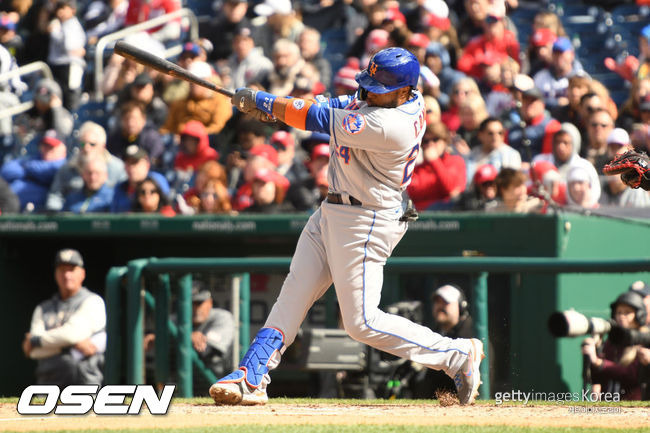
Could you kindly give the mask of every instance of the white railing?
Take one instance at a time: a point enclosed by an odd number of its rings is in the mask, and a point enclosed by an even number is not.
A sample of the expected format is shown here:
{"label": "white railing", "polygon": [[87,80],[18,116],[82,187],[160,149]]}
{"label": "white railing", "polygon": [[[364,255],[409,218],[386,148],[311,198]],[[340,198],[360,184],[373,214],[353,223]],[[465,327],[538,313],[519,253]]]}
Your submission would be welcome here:
{"label": "white railing", "polygon": [[[132,26],[127,27],[116,32],[104,36],[96,43],[95,60],[95,68],[94,72],[95,76],[95,99],[99,100],[103,99],[103,93],[101,88],[101,84],[103,80],[104,72],[103,58],[107,45],[128,35],[148,30],[179,18],[185,18],[189,20],[189,34],[192,41],[198,39],[198,21],[195,15],[190,9],[185,8],[152,19]],[[166,49],[165,56],[168,57],[178,54],[183,50],[181,45]]]}
{"label": "white railing", "polygon": [[[36,72],[41,71],[43,76],[49,79],[54,79],[50,67],[44,62],[40,61],[36,61],[4,73],[0,75],[0,83],[6,82],[16,77],[27,75]],[[33,107],[33,101],[27,101],[0,111],[0,119],[16,115],[27,111]]]}

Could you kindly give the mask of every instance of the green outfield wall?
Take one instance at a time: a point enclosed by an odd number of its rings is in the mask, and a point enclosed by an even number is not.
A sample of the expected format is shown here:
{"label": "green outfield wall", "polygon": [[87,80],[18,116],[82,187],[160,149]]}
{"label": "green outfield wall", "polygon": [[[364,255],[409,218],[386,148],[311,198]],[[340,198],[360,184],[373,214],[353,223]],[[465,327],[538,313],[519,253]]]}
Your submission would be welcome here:
{"label": "green outfield wall", "polygon": [[[19,395],[23,388],[32,383],[35,363],[23,357],[20,346],[34,306],[55,292],[52,260],[57,249],[68,247],[80,249],[87,264],[87,287],[103,295],[107,270],[113,266],[122,266],[132,259],[146,257],[222,257],[291,256],[307,215],[215,217],[157,217],[98,215],[89,217],[69,216],[0,217],[0,285],[4,297],[0,305],[0,320],[3,328],[4,356],[0,358],[0,395]],[[579,339],[554,340],[545,327],[550,312],[572,307],[589,315],[608,316],[610,302],[635,279],[650,281],[650,273],[624,274],[504,274],[489,274],[490,359],[492,392],[515,389],[553,392],[578,391],[582,385]],[[568,214],[539,216],[427,213],[411,226],[393,256],[476,256],[591,258],[630,258],[650,256],[650,222]],[[422,273],[415,275],[387,276],[382,301],[383,305],[404,298],[423,300],[425,307],[425,324],[430,324],[430,294],[437,284],[449,281],[467,282],[464,275]],[[283,275],[256,275],[251,280],[251,329],[259,328],[282,282]],[[320,304],[307,317],[306,326],[331,325],[334,321]],[[228,306],[226,297],[215,300],[222,306]]]}

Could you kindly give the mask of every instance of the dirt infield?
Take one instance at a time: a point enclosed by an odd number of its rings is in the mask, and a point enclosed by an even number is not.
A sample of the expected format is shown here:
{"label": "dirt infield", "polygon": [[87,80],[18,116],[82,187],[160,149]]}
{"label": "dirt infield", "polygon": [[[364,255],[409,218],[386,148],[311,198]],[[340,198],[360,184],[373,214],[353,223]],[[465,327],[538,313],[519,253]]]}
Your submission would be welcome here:
{"label": "dirt infield", "polygon": [[188,427],[217,427],[221,425],[247,425],[251,424],[274,425],[318,424],[333,425],[496,425],[542,427],[602,427],[623,429],[648,426],[650,422],[650,407],[633,408],[629,407],[577,406],[496,406],[492,404],[479,404],[468,407],[455,406],[443,407],[435,403],[408,405],[359,405],[325,404],[278,404],[273,402],[265,406],[255,407],[235,407],[187,404],[172,404],[168,415],[152,417],[143,409],[143,415],[115,417],[90,415],[86,416],[56,416],[32,417],[19,415],[14,404],[0,403],[0,431],[45,431],[130,428],[145,428],[155,425],[158,429]]}

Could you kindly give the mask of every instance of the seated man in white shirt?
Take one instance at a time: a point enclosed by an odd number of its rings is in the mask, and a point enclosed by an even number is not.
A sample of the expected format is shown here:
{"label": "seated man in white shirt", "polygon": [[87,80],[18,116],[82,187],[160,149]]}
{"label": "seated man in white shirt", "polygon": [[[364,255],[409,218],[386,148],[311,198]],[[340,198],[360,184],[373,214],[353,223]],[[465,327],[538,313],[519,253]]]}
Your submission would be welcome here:
{"label": "seated man in white shirt", "polygon": [[466,160],[468,185],[470,184],[477,167],[487,164],[492,165],[498,172],[504,167],[512,168],[517,170],[521,168],[521,158],[520,153],[505,143],[505,129],[501,121],[494,117],[489,117],[479,124],[478,133],[478,138],[481,145],[472,149]]}
{"label": "seated man in white shirt", "polygon": [[25,336],[22,346],[25,356],[37,360],[36,379],[38,384],[53,384],[62,387],[73,384],[101,384],[103,379],[102,367],[106,345],[106,313],[104,301],[101,297],[82,286],[85,276],[84,262],[80,253],[72,249],[65,249],[58,252],[55,259],[55,278],[59,291],[49,299],[42,302],[35,308],[32,318],[30,330]]}

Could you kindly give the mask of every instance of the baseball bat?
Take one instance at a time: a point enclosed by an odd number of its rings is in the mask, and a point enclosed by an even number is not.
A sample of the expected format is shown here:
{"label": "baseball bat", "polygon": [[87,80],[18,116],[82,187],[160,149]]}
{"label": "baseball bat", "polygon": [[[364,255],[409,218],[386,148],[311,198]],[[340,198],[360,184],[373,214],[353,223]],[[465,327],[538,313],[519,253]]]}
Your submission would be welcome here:
{"label": "baseball bat", "polygon": [[120,40],[115,45],[114,52],[124,57],[168,75],[190,82],[209,89],[229,97],[233,96],[234,92],[220,87],[209,81],[198,77],[187,70],[165,59],[152,54]]}

